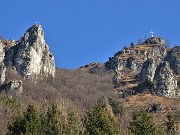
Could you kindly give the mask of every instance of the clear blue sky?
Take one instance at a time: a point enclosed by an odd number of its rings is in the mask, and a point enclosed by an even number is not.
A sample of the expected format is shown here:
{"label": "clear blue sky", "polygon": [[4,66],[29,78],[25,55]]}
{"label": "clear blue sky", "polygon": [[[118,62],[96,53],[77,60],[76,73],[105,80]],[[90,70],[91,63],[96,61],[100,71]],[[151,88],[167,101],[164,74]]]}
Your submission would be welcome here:
{"label": "clear blue sky", "polygon": [[51,50],[55,56],[56,64],[57,67],[74,68],[93,62],[104,62],[117,51],[121,50],[124,45],[128,45],[132,42],[136,43],[138,39],[144,39],[145,36],[149,36],[149,31],[153,30],[156,36],[158,35],[170,40],[171,44],[180,44],[180,0],[0,0],[0,34],[7,38],[11,38],[15,40],[22,36],[27,29],[36,22],[39,22],[42,26],[45,32],[45,39]]}

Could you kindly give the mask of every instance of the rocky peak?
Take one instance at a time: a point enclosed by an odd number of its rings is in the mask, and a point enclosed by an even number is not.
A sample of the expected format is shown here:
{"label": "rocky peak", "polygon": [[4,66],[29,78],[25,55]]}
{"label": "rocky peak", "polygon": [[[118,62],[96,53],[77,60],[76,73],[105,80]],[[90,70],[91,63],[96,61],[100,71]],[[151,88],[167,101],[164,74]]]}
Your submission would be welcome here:
{"label": "rocky peak", "polygon": [[55,75],[55,63],[53,54],[50,52],[49,48],[44,39],[44,33],[40,24],[35,24],[28,29],[24,35],[20,40],[16,42],[17,44],[6,51],[5,60],[6,67],[7,66],[15,66],[18,73],[20,73],[23,77],[28,78],[46,78],[50,76],[54,77]]}
{"label": "rocky peak", "polygon": [[26,31],[27,32],[23,35],[25,36],[23,37],[21,42],[23,41],[25,42],[21,43],[21,45],[32,46],[37,52],[42,51],[43,51],[44,48],[49,46],[45,45],[46,44],[44,38],[44,33],[40,24],[36,24],[32,26]]}
{"label": "rocky peak", "polygon": [[[180,82],[180,75],[179,77],[180,69],[180,47],[175,47],[172,49],[166,47],[164,39],[163,39],[159,37],[153,37],[149,38],[143,43],[135,46],[135,45],[129,47],[125,47],[120,51],[115,54],[114,57],[110,58],[109,57],[109,61],[105,63],[109,70],[115,70],[115,74],[112,80],[116,89],[120,89],[126,85],[127,85],[126,88],[130,88],[129,90],[133,90],[129,87],[137,86],[134,90],[133,88],[134,92],[139,92],[144,90],[144,89],[152,91],[154,91],[155,94],[171,98],[176,98],[180,96],[180,94],[178,88],[177,81]],[[145,89],[147,83],[148,85],[147,89],[146,87]],[[151,87],[149,87],[150,83]]]}

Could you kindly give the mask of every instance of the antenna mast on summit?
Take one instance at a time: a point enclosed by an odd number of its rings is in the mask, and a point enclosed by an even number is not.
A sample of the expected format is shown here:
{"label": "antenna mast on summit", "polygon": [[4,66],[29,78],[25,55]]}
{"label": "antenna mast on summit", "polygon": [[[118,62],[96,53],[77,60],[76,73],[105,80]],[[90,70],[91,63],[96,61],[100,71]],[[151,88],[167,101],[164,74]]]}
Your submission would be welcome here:
{"label": "antenna mast on summit", "polygon": [[154,37],[153,33],[154,35],[154,32],[150,31],[152,32],[148,32],[151,34],[151,37]]}

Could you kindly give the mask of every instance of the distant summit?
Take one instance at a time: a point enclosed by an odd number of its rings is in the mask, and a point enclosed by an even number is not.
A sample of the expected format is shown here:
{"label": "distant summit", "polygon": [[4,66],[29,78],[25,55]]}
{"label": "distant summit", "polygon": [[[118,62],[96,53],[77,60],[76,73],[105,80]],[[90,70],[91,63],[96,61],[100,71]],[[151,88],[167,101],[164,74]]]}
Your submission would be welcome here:
{"label": "distant summit", "polygon": [[131,44],[130,47],[127,47],[120,51],[115,54],[114,57],[110,57],[109,60],[105,63],[107,68],[115,71],[115,74],[113,80],[116,89],[124,94],[130,91],[131,94],[146,91],[148,91],[154,94],[166,97],[175,98],[180,98],[180,91],[179,87],[180,83],[180,55],[179,57],[180,51],[180,47],[178,46],[171,49],[167,47],[163,38],[159,37],[151,37],[144,41],[142,44],[136,45]]}

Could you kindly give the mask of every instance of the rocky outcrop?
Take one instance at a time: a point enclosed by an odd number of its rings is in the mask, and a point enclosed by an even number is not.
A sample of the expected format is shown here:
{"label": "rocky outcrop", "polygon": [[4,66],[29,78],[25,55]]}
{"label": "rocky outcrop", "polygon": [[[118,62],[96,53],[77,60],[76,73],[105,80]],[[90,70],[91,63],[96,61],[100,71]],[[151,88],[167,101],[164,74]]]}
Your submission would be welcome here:
{"label": "rocky outcrop", "polygon": [[157,62],[157,65],[163,60],[167,54],[167,48],[166,48],[164,40],[161,38],[156,37],[152,37],[152,38],[147,39],[144,43],[140,45],[127,48],[127,47],[115,54],[114,57],[111,58],[110,57],[108,62],[106,62],[108,69],[115,70],[118,68],[118,70],[119,68],[122,72],[123,68],[127,68],[131,69],[135,71],[140,71],[142,67],[144,62],[149,59],[153,58],[156,64]]}
{"label": "rocky outcrop", "polygon": [[164,112],[164,107],[160,104],[149,104],[148,109],[147,107],[147,111],[151,113]]}
{"label": "rocky outcrop", "polygon": [[108,62],[105,63],[107,64],[110,69],[115,71],[115,74],[113,78],[113,83],[115,84],[115,88],[120,88],[120,85],[129,84],[128,86],[133,86],[138,84],[137,88],[134,89],[137,93],[139,88],[142,92],[144,89],[149,90],[158,95],[165,96],[163,97],[176,98],[180,96],[180,95],[177,84],[177,80],[175,76],[174,71],[178,76],[180,72],[180,47],[175,47],[171,50],[169,47],[168,49],[165,42],[163,38],[157,37],[152,37],[148,39],[143,43],[136,46],[124,47],[122,51],[120,51],[114,55],[115,56],[111,58],[110,57]]}
{"label": "rocky outcrop", "polygon": [[164,96],[165,97],[176,98],[177,96],[177,81],[174,75],[173,76],[173,71],[172,71],[168,62],[166,61],[164,61],[157,67],[156,72],[154,78],[154,80],[156,83],[154,87],[154,92],[158,95]]}
{"label": "rocky outcrop", "polygon": [[[112,70],[118,70],[120,66],[122,65],[122,62],[120,62],[118,58],[114,57],[109,57],[109,59],[105,64],[107,68],[107,69]],[[125,63],[125,65],[126,65],[126,64]],[[121,64],[121,65],[120,65],[120,64]]]}
{"label": "rocky outcrop", "polygon": [[35,24],[27,30],[23,37],[18,41],[17,41],[15,46],[11,47],[6,53],[5,58],[5,62],[6,66],[15,66],[18,73],[20,73],[23,77],[28,78],[34,78],[32,79],[39,78],[46,78],[51,76],[54,77],[55,75],[55,63],[53,54],[50,51],[48,46],[45,42],[44,37],[44,33],[40,24]]}

